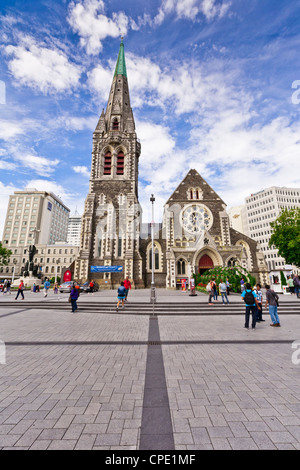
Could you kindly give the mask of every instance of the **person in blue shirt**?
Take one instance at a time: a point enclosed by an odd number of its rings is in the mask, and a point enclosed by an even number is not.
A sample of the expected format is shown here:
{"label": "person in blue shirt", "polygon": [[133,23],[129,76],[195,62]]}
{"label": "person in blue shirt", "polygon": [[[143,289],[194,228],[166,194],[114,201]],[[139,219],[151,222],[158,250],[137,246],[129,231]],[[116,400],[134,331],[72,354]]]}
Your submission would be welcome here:
{"label": "person in blue shirt", "polygon": [[50,283],[48,279],[46,279],[44,283],[44,297],[47,297],[48,291],[50,287]]}
{"label": "person in blue shirt", "polygon": [[249,330],[249,324],[250,312],[252,316],[252,329],[255,329],[256,325],[257,309],[261,311],[261,307],[259,305],[256,293],[252,291],[251,284],[247,283],[245,288],[241,295],[246,304],[245,321],[245,328]]}
{"label": "person in blue shirt", "polygon": [[126,296],[126,291],[127,293],[125,286],[124,288],[124,283],[122,280],[120,287],[119,286],[117,294],[118,298],[118,301],[116,309],[117,313],[119,308],[120,302],[122,302],[122,308],[124,308],[124,303]]}

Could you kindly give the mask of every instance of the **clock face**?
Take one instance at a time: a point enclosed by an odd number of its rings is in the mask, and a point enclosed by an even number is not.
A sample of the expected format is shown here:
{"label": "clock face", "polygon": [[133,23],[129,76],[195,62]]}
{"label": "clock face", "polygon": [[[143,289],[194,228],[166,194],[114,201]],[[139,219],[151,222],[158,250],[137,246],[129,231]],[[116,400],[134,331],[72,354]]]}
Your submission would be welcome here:
{"label": "clock face", "polygon": [[182,225],[184,229],[190,233],[195,234],[199,234],[205,230],[207,230],[212,226],[213,218],[210,210],[203,205],[197,204],[196,206],[195,204],[189,206],[183,210],[182,215]]}

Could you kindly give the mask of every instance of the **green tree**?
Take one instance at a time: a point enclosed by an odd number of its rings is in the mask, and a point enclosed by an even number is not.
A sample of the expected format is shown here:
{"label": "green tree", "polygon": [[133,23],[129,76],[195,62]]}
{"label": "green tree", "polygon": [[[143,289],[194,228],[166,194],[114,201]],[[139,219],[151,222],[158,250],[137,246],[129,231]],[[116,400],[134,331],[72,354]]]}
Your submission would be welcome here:
{"label": "green tree", "polygon": [[0,264],[1,266],[6,265],[8,265],[9,261],[9,259],[12,253],[11,250],[9,250],[5,248],[2,246],[2,242],[0,242]]}
{"label": "green tree", "polygon": [[279,255],[283,257],[288,264],[292,264],[300,268],[300,208],[294,208],[289,210],[284,209],[275,221],[270,223],[273,232],[269,241],[269,246],[275,246],[278,250]]}

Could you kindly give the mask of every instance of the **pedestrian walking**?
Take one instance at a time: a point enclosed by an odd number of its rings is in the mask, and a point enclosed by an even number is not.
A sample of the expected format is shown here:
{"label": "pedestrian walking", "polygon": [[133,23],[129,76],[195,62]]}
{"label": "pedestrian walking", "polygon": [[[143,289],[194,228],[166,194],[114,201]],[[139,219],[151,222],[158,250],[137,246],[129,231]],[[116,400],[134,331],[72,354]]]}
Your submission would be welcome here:
{"label": "pedestrian walking", "polygon": [[124,281],[124,286],[126,290],[125,299],[126,302],[127,300],[128,295],[130,288],[131,290],[131,283],[128,276],[127,276],[125,280]]}
{"label": "pedestrian walking", "polygon": [[207,285],[206,288],[206,289],[209,294],[208,303],[208,305],[215,305],[212,302],[212,298],[214,297],[214,293],[213,282],[214,281],[210,280]]}
{"label": "pedestrian walking", "polygon": [[244,292],[245,288],[245,285],[243,277],[240,282],[241,290],[241,292]]}
{"label": "pedestrian walking", "polygon": [[58,284],[56,281],[53,288],[54,294],[58,294]]}
{"label": "pedestrian walking", "polygon": [[278,295],[273,291],[275,290],[270,289],[270,285],[265,284],[266,292],[266,299],[265,308],[269,307],[269,313],[271,318],[272,324],[271,322],[270,326],[275,327],[280,327],[280,322],[277,311],[279,303],[279,299]]}
{"label": "pedestrian walking", "polygon": [[3,289],[3,295],[6,294],[7,294],[7,279],[4,280]]}
{"label": "pedestrian walking", "polygon": [[10,296],[11,292],[11,282],[9,279],[7,282],[7,294],[9,294]]}
{"label": "pedestrian walking", "polygon": [[213,290],[213,294],[214,300],[218,301],[218,288],[216,283],[214,279],[212,281]]}
{"label": "pedestrian walking", "polygon": [[118,288],[117,295],[118,300],[116,310],[118,313],[120,303],[122,302],[122,308],[124,308],[124,304],[126,295],[126,288],[124,287],[124,283],[122,280],[120,287]]}
{"label": "pedestrian walking", "polygon": [[289,292],[293,295],[294,295],[294,285],[292,276],[289,276],[287,280],[287,284],[289,288]]}
{"label": "pedestrian walking", "polygon": [[245,317],[245,328],[249,330],[249,326],[250,312],[252,316],[252,329],[256,329],[256,305],[259,310],[260,308],[258,305],[257,297],[256,293],[252,291],[252,288],[250,283],[246,283],[245,289],[243,291],[241,295],[241,296],[245,302],[246,306]]}
{"label": "pedestrian walking", "polygon": [[294,292],[297,298],[300,298],[299,296],[300,290],[300,283],[299,276],[297,275],[295,275],[293,279],[294,288]]}
{"label": "pedestrian walking", "polygon": [[70,300],[72,309],[72,313],[73,313],[78,310],[77,302],[79,295],[79,288],[77,288],[76,284],[74,281],[70,294]]}
{"label": "pedestrian walking", "polygon": [[49,288],[50,288],[50,283],[48,279],[46,278],[45,282],[44,283],[44,297],[47,297]]}
{"label": "pedestrian walking", "polygon": [[90,293],[92,293],[93,295],[94,289],[94,282],[92,279],[89,284],[90,289]]}
{"label": "pedestrian walking", "polygon": [[227,289],[226,282],[224,282],[221,278],[220,284],[219,282],[219,286],[220,296],[221,294],[223,304],[225,304],[224,298],[226,299],[226,303],[229,304],[229,301],[227,295]]}
{"label": "pedestrian walking", "polygon": [[[266,321],[262,318],[262,307],[263,297],[261,289],[261,285],[258,283],[255,288],[254,291],[256,294],[258,303],[258,306],[256,305],[256,322],[262,322]],[[260,309],[258,309],[258,307],[259,305]]]}
{"label": "pedestrian walking", "polygon": [[20,293],[22,297],[22,300],[24,300],[24,294],[23,292],[25,288],[23,280],[21,280],[18,288],[17,294],[15,300],[17,300],[19,296]]}
{"label": "pedestrian walking", "polygon": [[231,285],[228,278],[227,277],[226,282],[227,296],[231,295],[230,294],[230,287]]}

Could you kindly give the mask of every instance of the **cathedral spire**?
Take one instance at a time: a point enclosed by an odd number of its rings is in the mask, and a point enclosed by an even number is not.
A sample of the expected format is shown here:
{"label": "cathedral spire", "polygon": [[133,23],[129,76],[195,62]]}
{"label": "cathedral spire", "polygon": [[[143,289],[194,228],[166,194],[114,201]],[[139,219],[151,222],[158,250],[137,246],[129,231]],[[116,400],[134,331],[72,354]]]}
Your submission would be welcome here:
{"label": "cathedral spire", "polygon": [[106,110],[104,120],[103,119],[103,115],[100,119],[101,123],[98,123],[98,130],[99,128],[103,129],[103,121],[105,122],[105,127],[107,131],[122,132],[135,132],[135,126],[132,111],[130,104],[129,90],[127,78],[127,73],[125,59],[124,45],[122,37],[117,61]]}
{"label": "cathedral spire", "polygon": [[125,60],[124,45],[123,41],[123,37],[121,37],[121,41],[120,48],[119,52],[114,76],[118,75],[122,75],[126,77],[127,77],[126,65]]}

